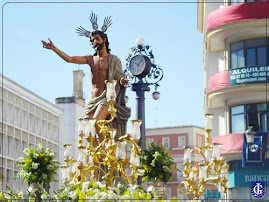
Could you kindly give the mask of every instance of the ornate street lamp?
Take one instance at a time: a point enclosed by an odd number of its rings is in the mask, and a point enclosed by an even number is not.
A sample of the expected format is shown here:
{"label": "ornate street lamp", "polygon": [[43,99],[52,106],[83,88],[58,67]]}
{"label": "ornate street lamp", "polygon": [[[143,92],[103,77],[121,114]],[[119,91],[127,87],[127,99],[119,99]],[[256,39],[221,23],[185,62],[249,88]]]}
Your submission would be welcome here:
{"label": "ornate street lamp", "polygon": [[256,132],[252,129],[254,127],[252,126],[248,126],[248,128],[245,133],[246,133],[246,139],[248,144],[254,143],[254,137]]}
{"label": "ornate street lamp", "polygon": [[159,86],[159,82],[163,77],[163,71],[160,67],[155,64],[154,56],[151,49],[149,45],[145,45],[145,42],[143,38],[138,38],[136,41],[136,46],[131,48],[132,54],[129,54],[126,60],[126,68],[124,71],[125,74],[130,81],[129,82],[132,86],[132,90],[136,92],[137,98],[137,119],[142,120],[141,129],[141,138],[139,144],[144,152],[146,146],[145,143],[145,108],[144,99],[145,99],[144,95],[145,91],[150,91],[149,85],[153,85],[155,88],[155,92],[152,93],[153,99],[158,100],[160,97],[160,93],[156,90]]}

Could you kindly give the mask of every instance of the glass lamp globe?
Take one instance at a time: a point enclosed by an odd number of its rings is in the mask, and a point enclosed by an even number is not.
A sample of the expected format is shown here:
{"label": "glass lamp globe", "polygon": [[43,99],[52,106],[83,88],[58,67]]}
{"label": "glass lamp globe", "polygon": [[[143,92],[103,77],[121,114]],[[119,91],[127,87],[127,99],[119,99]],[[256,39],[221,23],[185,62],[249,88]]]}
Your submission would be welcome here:
{"label": "glass lamp globe", "polygon": [[248,126],[248,128],[245,133],[246,133],[246,137],[247,143],[254,143],[255,131],[253,130],[253,126]]}
{"label": "glass lamp globe", "polygon": [[137,38],[136,41],[136,45],[139,46],[143,46],[145,43],[144,39],[141,37],[139,38]]}
{"label": "glass lamp globe", "polygon": [[156,91],[152,93],[152,96],[154,100],[158,100],[160,97],[160,93],[157,91]]}

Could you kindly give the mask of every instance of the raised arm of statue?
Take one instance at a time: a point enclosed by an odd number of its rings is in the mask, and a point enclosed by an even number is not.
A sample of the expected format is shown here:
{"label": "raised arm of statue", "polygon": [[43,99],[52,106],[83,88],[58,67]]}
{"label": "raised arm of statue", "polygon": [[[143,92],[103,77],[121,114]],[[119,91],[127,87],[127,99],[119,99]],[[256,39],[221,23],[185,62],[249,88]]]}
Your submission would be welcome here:
{"label": "raised arm of statue", "polygon": [[49,42],[48,43],[42,40],[41,41],[43,45],[43,48],[50,49],[52,50],[57,54],[64,60],[69,63],[82,64],[89,64],[89,60],[88,60],[90,56],[70,56],[65,53],[56,47],[53,42],[49,39],[48,38]]}

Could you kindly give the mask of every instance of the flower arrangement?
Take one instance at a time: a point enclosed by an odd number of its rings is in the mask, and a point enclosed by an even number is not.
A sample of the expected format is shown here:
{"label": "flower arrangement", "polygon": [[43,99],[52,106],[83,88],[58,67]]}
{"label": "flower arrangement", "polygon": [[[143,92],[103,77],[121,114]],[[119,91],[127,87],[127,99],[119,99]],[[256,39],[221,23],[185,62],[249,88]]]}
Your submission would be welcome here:
{"label": "flower arrangement", "polygon": [[38,184],[42,186],[49,183],[53,181],[55,181],[55,173],[56,175],[60,164],[58,161],[54,160],[54,153],[50,151],[52,150],[50,148],[44,149],[43,150],[42,146],[40,142],[36,147],[37,148],[25,148],[23,152],[24,156],[17,159],[18,165],[18,166],[22,170],[18,173],[17,177],[18,177],[22,178],[25,183],[28,183],[28,185],[32,185],[32,184],[36,185]]}
{"label": "flower arrangement", "polygon": [[[124,201],[137,200],[154,201],[153,195],[145,192],[142,188],[136,185],[131,186],[123,182],[120,182],[117,187],[107,187],[104,183],[91,180],[80,185],[73,185],[65,186],[61,189],[54,192],[54,195],[50,195],[43,187],[44,184],[53,181],[59,165],[57,161],[53,160],[54,154],[48,149],[43,149],[41,144],[37,144],[36,148],[28,148],[23,151],[24,157],[20,157],[18,160],[18,166],[21,170],[16,177],[21,177],[24,181],[28,183],[29,187],[26,194],[20,191],[14,192],[10,188],[7,193],[0,192],[0,201],[13,201],[11,200],[22,201],[26,200],[31,202],[38,201],[49,201],[53,202],[66,201],[86,201],[90,200],[93,201],[117,201],[119,200]],[[145,166],[143,166],[144,174],[143,180],[159,180],[166,182],[170,179],[171,175],[170,171],[173,167],[173,160],[170,155],[166,152],[165,148],[154,143],[148,146],[149,149],[141,155],[141,159]],[[38,197],[36,196],[38,191]]]}
{"label": "flower arrangement", "polygon": [[163,146],[154,142],[150,144],[148,143],[147,142],[147,147],[148,149],[146,150],[140,155],[141,165],[138,171],[139,175],[142,176],[142,181],[156,181],[158,180],[164,183],[167,183],[171,178],[172,177],[171,170],[176,169],[174,163],[173,159],[171,156]]}
{"label": "flower arrangement", "polygon": [[[44,189],[41,189],[40,194],[40,201],[62,202],[69,201],[80,201],[78,202],[87,201],[95,202],[100,201],[104,202],[109,201],[118,201],[127,202],[134,199],[138,201],[142,200],[148,201],[152,201],[152,195],[143,191],[140,187],[136,186],[131,186],[119,184],[117,187],[106,187],[106,185],[102,183],[91,180],[91,181],[86,182],[81,185],[74,185],[66,186],[56,192],[54,192],[54,196],[49,195]],[[8,201],[16,199],[21,199],[17,201],[23,201],[22,193],[20,191],[20,198],[15,197],[15,194],[7,194],[0,192],[0,201]],[[27,201],[35,202],[35,196],[31,194],[33,189],[28,189],[28,194]]]}
{"label": "flower arrangement", "polygon": [[133,199],[140,200],[151,200],[152,198],[151,194],[145,193],[142,189],[135,185],[136,186],[124,186],[120,184],[119,183],[117,187],[107,187],[104,183],[91,180],[87,182],[86,182],[81,185],[78,185],[66,186],[58,192],[56,193],[55,191],[55,197],[56,201],[76,200],[83,201],[91,200],[92,201],[112,201],[110,200],[119,201],[117,200],[124,201],[128,201]]}

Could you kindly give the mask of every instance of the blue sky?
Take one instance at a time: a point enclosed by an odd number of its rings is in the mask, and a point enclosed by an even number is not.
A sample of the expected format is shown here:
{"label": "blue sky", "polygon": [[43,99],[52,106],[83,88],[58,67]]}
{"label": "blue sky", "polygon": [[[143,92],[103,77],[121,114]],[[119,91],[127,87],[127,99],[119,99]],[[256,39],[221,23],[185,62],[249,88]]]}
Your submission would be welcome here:
{"label": "blue sky", "polygon": [[[28,89],[55,104],[55,98],[59,97],[72,96],[73,86],[73,70],[81,69],[85,72],[84,83],[84,89],[87,99],[91,92],[90,69],[88,65],[68,64],[51,51],[42,48],[41,40],[51,39],[57,47],[69,55],[83,55],[94,54],[88,38],[77,36],[75,29],[79,26],[92,30],[88,17],[93,10],[98,16],[98,23],[101,28],[104,17],[111,16],[113,21],[112,26],[108,28],[107,34],[110,42],[111,53],[118,56],[121,60],[125,69],[125,60],[135,44],[135,40],[139,37],[143,37],[147,45],[151,46],[156,62],[164,71],[164,77],[158,90],[161,94],[160,100],[156,101],[152,99],[153,86],[150,92],[146,92],[146,127],[158,127],[188,125],[204,126],[203,105],[204,101],[203,66],[203,35],[197,31],[197,5],[194,0],[190,3],[121,3],[94,3],[90,2],[70,3],[49,3],[44,1],[24,3],[19,2],[5,4],[2,9],[3,13],[3,74]],[[132,119],[136,117],[136,104],[135,93],[128,89],[127,94],[129,98],[128,106],[132,108]]]}

